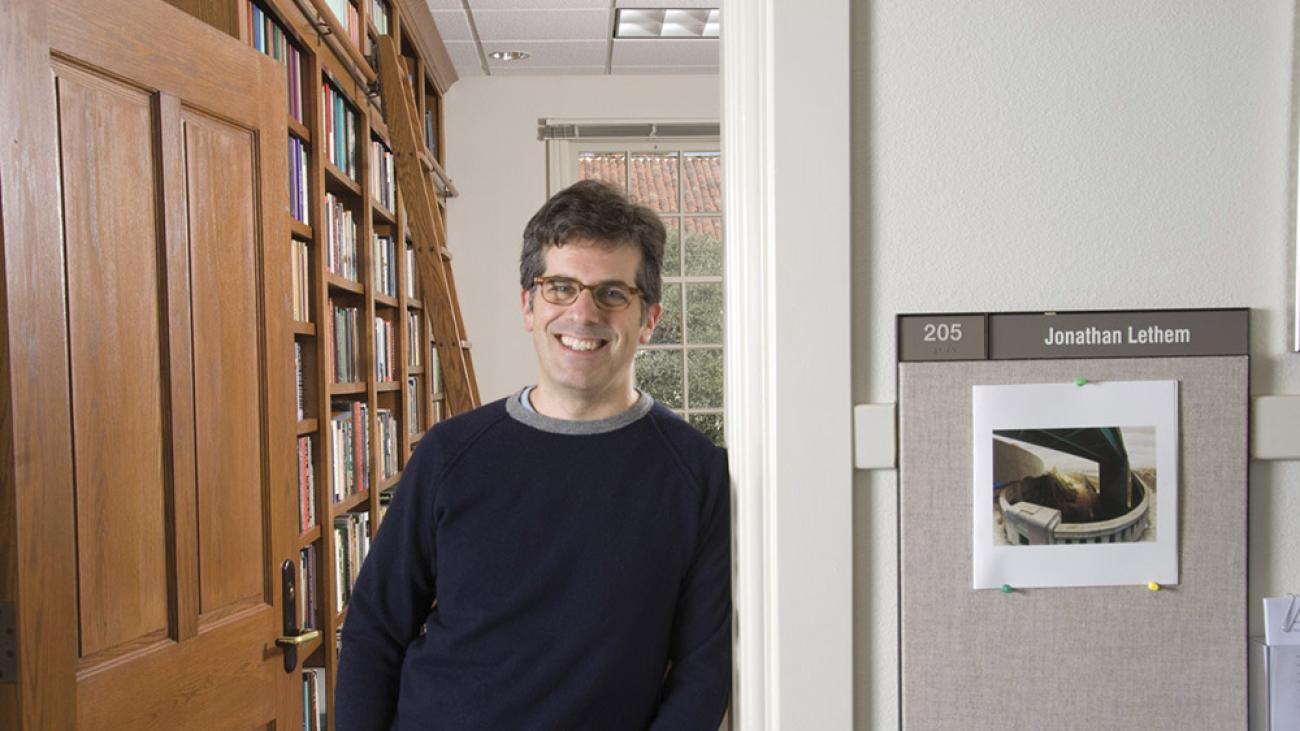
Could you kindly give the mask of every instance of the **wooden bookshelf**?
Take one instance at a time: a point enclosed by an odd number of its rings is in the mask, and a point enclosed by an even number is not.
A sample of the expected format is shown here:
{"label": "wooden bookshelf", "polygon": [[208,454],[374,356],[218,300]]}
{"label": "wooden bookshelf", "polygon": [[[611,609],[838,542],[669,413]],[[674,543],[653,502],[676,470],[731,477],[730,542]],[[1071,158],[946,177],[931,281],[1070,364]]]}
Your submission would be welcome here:
{"label": "wooden bookshelf", "polygon": [[[394,204],[386,207],[374,196],[375,177],[383,172],[372,151],[372,139],[393,152],[389,129],[373,86],[377,79],[374,43],[386,31],[400,46],[422,122],[427,118],[430,130],[421,156],[441,192],[455,191],[444,171],[443,94],[457,78],[423,0],[184,0],[167,0],[249,46],[262,45],[266,35],[255,27],[254,19],[275,25],[271,37],[298,53],[297,80],[285,84],[287,91],[301,93],[301,114],[286,117],[284,133],[302,146],[305,166],[305,221],[289,216],[288,229],[293,239],[308,244],[308,276],[303,278],[310,319],[291,322],[289,329],[303,356],[303,390],[309,401],[296,425],[296,438],[310,438],[315,524],[305,530],[293,526],[299,551],[312,546],[315,554],[314,622],[322,637],[305,644],[298,654],[301,667],[326,670],[325,728],[334,729],[334,688],[338,658],[337,632],[347,613],[335,611],[339,581],[335,520],[364,515],[371,535],[380,527],[381,493],[395,488],[415,443],[440,413],[430,377],[431,331],[421,300],[408,292],[408,215],[393,175]],[[365,450],[364,486],[335,502],[334,498],[335,463],[356,465],[357,455],[335,455],[334,421],[357,405],[364,408],[363,437],[353,441]],[[334,307],[355,308],[355,377],[340,384],[334,376],[336,328],[333,323]],[[375,236],[387,236],[397,244],[388,265],[395,271],[395,290],[387,294],[376,279]],[[377,319],[390,324],[393,340],[390,376],[382,380],[377,370]],[[386,476],[381,440],[381,410],[393,418],[392,459],[398,472]],[[340,238],[356,242],[344,255],[353,271],[345,275],[342,266],[330,266],[329,242]],[[326,195],[350,217],[354,230],[327,215]],[[347,124],[352,145],[326,149],[338,139]],[[344,103],[344,112],[325,108],[327,95]],[[358,32],[350,35],[346,16],[350,5]],[[374,8],[386,8],[387,18],[372,17]]]}

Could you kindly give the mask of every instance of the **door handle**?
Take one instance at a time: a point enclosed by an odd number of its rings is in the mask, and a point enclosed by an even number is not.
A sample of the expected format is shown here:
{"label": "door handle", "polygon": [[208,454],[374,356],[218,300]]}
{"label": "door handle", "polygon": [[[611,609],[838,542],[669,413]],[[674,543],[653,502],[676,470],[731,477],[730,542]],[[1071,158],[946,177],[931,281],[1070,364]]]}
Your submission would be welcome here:
{"label": "door handle", "polygon": [[296,584],[297,572],[293,561],[285,560],[281,566],[282,578],[282,602],[283,634],[275,640],[275,644],[284,650],[284,668],[286,673],[293,673],[298,663],[298,647],[320,637],[321,633],[319,629],[300,631],[297,625],[297,593]]}

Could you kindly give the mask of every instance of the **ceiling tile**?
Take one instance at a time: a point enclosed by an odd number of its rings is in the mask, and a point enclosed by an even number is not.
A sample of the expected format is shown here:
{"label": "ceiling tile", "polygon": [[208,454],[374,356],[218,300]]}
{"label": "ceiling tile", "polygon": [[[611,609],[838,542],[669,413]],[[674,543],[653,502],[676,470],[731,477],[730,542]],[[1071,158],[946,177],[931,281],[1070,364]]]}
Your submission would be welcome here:
{"label": "ceiling tile", "polygon": [[703,39],[680,40],[640,39],[614,39],[612,64],[618,66],[715,66],[719,63],[720,51],[719,41]]}
{"label": "ceiling tile", "polygon": [[467,19],[467,14],[462,10],[455,11],[433,11],[432,13],[439,35],[444,42],[467,41],[472,41],[473,37]]}
{"label": "ceiling tile", "polygon": [[617,0],[616,7],[621,8],[721,8],[722,0]]}
{"label": "ceiling tile", "polygon": [[497,41],[550,40],[604,40],[610,36],[610,10],[562,10],[476,10],[472,15],[482,42]]}
{"label": "ceiling tile", "polygon": [[483,72],[477,46],[474,42],[446,42],[445,46],[459,76],[482,75]]}
{"label": "ceiling tile", "polygon": [[607,0],[468,0],[469,7],[474,11],[483,10],[540,10],[563,9],[607,9],[611,6]]}
{"label": "ceiling tile", "polygon": [[431,10],[463,10],[461,0],[424,0]]}
{"label": "ceiling tile", "polygon": [[524,43],[490,43],[484,40],[483,49],[486,55],[498,50],[524,50],[531,54],[530,58],[523,61],[509,62],[488,59],[489,66],[493,72],[502,67],[520,68],[541,67],[605,66],[607,47],[606,41],[536,41]]}
{"label": "ceiling tile", "polygon": [[720,69],[716,66],[613,66],[610,74],[623,75],[658,75],[667,74],[690,75],[718,75]]}
{"label": "ceiling tile", "polygon": [[564,66],[562,67],[531,67],[493,68],[493,76],[530,76],[549,75],[558,76],[581,75],[600,75],[604,73],[604,66]]}

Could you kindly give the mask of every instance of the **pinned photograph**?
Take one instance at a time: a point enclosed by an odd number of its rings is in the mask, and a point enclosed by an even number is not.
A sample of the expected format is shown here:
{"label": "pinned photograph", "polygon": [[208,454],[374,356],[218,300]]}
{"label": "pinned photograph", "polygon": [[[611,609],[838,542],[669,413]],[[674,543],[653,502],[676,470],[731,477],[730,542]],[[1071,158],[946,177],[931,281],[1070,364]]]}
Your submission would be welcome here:
{"label": "pinned photograph", "polygon": [[993,545],[1054,545],[1154,541],[1156,537],[1156,496],[1155,427],[1099,427],[993,430],[993,469],[992,504],[994,528],[992,537]]}
{"label": "pinned photograph", "polygon": [[1116,382],[973,386],[974,462],[972,504],[974,512],[974,588],[1120,585],[1125,584],[1177,584],[1177,530],[1178,384],[1174,381],[1128,381]]}

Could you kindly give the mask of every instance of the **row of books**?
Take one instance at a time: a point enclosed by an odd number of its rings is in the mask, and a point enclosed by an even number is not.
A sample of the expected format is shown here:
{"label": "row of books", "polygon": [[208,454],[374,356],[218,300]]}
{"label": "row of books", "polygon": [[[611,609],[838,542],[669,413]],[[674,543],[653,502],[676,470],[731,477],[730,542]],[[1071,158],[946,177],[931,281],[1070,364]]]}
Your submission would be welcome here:
{"label": "row of books", "polygon": [[301,54],[297,47],[290,41],[288,35],[277,21],[262,8],[251,0],[247,0],[247,25],[245,29],[250,44],[257,50],[280,62],[285,69],[289,114],[299,122],[303,122],[303,110],[301,85],[302,71]]}
{"label": "row of books", "polygon": [[301,140],[292,134],[288,136],[290,213],[295,220],[305,224],[309,224],[307,156],[306,144]]}
{"label": "row of books", "polygon": [[370,15],[371,21],[379,33],[384,35],[389,34],[389,15],[388,4],[382,0],[370,0]]}
{"label": "row of books", "polygon": [[327,193],[325,197],[323,227],[325,231],[326,266],[329,271],[354,281],[359,281],[358,240],[358,229],[353,211],[332,193]]}
{"label": "row of books", "polygon": [[407,319],[408,357],[408,366],[418,368],[421,364],[421,352],[427,347],[423,335],[422,321],[418,312],[407,311],[406,315]]}
{"label": "row of books", "polygon": [[334,519],[335,542],[336,600],[337,612],[343,612],[370,545],[370,513],[360,513],[341,516]]}
{"label": "row of books", "polygon": [[348,0],[326,0],[326,4],[342,26],[357,49],[361,49],[359,13],[357,7]]}
{"label": "row of books", "polygon": [[325,687],[326,674],[324,668],[304,668],[302,672],[303,721],[302,728],[306,731],[324,731],[328,728],[327,719]]}
{"label": "row of books", "polygon": [[298,440],[298,471],[299,505],[300,516],[299,527],[300,533],[309,530],[317,524],[316,503],[316,492],[314,474],[313,440],[311,436],[300,436]]}
{"label": "row of books", "polygon": [[407,376],[407,422],[409,434],[416,434],[421,430],[423,409],[420,407],[423,402],[419,388],[419,378],[415,376]]}
{"label": "row of books", "polygon": [[297,606],[299,628],[304,630],[318,627],[318,615],[316,569],[317,564],[315,543],[313,543],[299,550]]}
{"label": "row of books", "polygon": [[380,477],[385,480],[398,473],[397,447],[398,443],[398,429],[397,420],[392,411],[384,408],[377,409],[378,433],[380,444]]}
{"label": "row of books", "polygon": [[310,299],[309,295],[310,287],[310,253],[308,243],[297,239],[292,239],[292,261],[291,266],[292,278],[292,316],[294,320],[303,322],[310,321]]}
{"label": "row of books", "polygon": [[396,244],[392,236],[376,234],[373,238],[374,266],[374,286],[378,292],[393,297],[397,297],[397,277]]}
{"label": "row of books", "polygon": [[303,355],[302,344],[295,339],[294,346],[295,366],[297,420],[301,422],[304,418],[304,411],[305,397]]}
{"label": "row of books", "polygon": [[416,266],[415,251],[413,247],[408,246],[406,249],[406,271],[405,282],[406,294],[408,298],[417,298],[416,279]]}
{"label": "row of books", "polygon": [[342,92],[338,90],[330,80],[326,79],[322,85],[322,109],[325,137],[324,147],[327,160],[353,180],[357,178],[356,142],[357,114]]}
{"label": "row of books", "polygon": [[439,355],[436,347],[430,347],[430,363],[429,374],[431,391],[434,393],[441,393],[443,389]]}
{"label": "row of books", "polygon": [[355,307],[332,305],[330,318],[326,323],[326,339],[327,373],[332,383],[352,383],[361,381],[357,354],[359,353],[359,333],[358,329],[359,309]]}
{"label": "row of books", "polygon": [[340,412],[331,418],[330,431],[332,452],[331,495],[334,503],[368,490],[371,459],[368,405],[359,401],[344,401],[334,403],[333,410]]}
{"label": "row of books", "polygon": [[376,379],[381,382],[392,381],[396,379],[396,363],[397,347],[394,330],[393,323],[385,318],[376,316],[375,321],[375,340],[374,344]]}
{"label": "row of books", "polygon": [[395,211],[396,203],[396,185],[393,153],[381,141],[371,138],[371,161],[374,172],[370,180],[370,188],[372,197],[384,208],[389,211]]}

